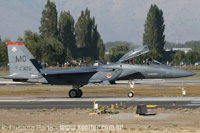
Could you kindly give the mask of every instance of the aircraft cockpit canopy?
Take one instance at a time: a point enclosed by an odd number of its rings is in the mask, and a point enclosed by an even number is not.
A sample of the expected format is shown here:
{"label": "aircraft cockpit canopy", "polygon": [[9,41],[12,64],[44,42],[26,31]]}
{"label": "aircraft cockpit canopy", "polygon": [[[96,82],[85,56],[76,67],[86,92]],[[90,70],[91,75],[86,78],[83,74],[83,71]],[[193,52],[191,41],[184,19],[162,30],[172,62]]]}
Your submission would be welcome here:
{"label": "aircraft cockpit canopy", "polygon": [[145,46],[138,47],[130,51],[123,56],[118,60],[118,63],[121,63],[125,61],[130,60],[134,58],[149,52],[149,48],[148,45],[143,45]]}
{"label": "aircraft cockpit canopy", "polygon": [[[130,51],[123,56],[118,60],[118,64],[119,63],[134,64],[133,58],[134,58],[147,53],[149,52],[149,48],[148,45],[143,45],[145,46],[138,47]],[[150,65],[160,65],[163,64],[158,61],[153,59],[145,59],[143,62],[143,64]]]}

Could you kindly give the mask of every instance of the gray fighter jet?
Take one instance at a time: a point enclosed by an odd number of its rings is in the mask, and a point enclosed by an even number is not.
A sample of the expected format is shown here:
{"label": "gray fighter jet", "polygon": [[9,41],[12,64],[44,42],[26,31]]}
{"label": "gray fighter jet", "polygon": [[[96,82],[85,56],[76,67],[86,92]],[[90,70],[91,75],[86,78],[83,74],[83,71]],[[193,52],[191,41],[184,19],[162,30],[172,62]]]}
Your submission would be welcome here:
{"label": "gray fighter jet", "polygon": [[[9,60],[10,75],[1,77],[1,78],[12,79],[15,81],[26,82],[39,83],[43,83],[55,85],[71,85],[74,87],[69,92],[69,96],[72,98],[77,97],[81,97],[83,93],[80,88],[85,85],[92,84],[98,85],[101,84],[115,84],[115,80],[127,80],[131,81],[135,79],[155,79],[176,78],[185,77],[195,75],[192,72],[182,69],[165,65],[160,63],[157,61],[153,60],[147,64],[128,64],[124,62],[138,56],[149,52],[148,46],[142,46],[134,49],[129,52],[119,59],[119,61],[115,63],[97,66],[86,67],[74,69],[43,69],[22,42],[8,42],[7,44]],[[131,88],[131,90],[128,94],[129,97],[133,97],[134,93]]]}

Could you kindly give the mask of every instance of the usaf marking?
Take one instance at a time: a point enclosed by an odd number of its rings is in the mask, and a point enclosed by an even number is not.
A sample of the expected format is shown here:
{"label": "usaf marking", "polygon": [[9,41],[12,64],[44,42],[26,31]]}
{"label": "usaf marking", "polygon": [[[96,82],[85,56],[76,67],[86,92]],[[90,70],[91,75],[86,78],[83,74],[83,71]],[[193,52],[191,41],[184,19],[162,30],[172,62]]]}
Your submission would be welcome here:
{"label": "usaf marking", "polygon": [[26,56],[24,55],[22,56],[18,56],[20,57],[16,56],[16,62],[26,62]]}

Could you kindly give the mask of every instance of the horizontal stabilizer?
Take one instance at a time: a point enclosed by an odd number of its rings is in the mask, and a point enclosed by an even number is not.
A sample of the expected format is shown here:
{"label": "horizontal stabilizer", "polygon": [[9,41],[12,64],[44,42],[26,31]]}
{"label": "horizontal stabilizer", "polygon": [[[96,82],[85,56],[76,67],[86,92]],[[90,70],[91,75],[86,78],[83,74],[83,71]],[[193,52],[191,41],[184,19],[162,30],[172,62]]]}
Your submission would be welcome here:
{"label": "horizontal stabilizer", "polygon": [[26,79],[28,78],[14,76],[9,75],[7,76],[1,76],[0,78],[9,79]]}
{"label": "horizontal stabilizer", "polygon": [[11,79],[37,79],[42,78],[42,77],[36,74],[35,75],[33,74],[29,76],[31,77],[26,77],[28,76],[20,74],[16,73],[13,73],[13,74],[6,76],[1,76],[0,78]]}

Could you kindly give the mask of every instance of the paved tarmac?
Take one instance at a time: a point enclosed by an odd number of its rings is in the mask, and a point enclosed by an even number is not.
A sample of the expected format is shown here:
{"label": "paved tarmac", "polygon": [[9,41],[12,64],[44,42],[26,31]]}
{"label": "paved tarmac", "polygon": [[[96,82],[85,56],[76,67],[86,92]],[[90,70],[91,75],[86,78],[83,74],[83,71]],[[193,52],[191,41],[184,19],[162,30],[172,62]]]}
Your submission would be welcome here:
{"label": "paved tarmac", "polygon": [[[36,98],[30,97],[0,97],[0,109],[8,109],[12,108],[21,109],[42,109],[46,108],[50,109],[52,108],[63,109],[84,108],[92,108],[93,106],[93,100],[96,100],[99,105],[108,106],[114,105],[116,104],[120,105],[120,103],[127,106],[127,107],[131,107],[135,106],[139,104],[153,105],[157,105],[155,106],[150,106],[148,107],[157,108],[173,109],[182,108],[200,108],[200,97],[136,97],[130,98],[126,97],[122,98],[104,98],[106,97],[98,98],[89,98],[85,97],[79,98],[59,97],[55,98],[51,97],[34,97]],[[200,80],[199,79],[195,80],[181,79],[165,79],[167,80],[157,79],[154,80],[150,79],[147,79],[143,80],[137,80],[136,83],[143,84],[147,83],[148,84],[160,84],[158,83],[165,84],[178,84],[182,83],[187,84],[193,84],[197,85],[200,84]],[[33,84],[17,82],[12,82],[12,80],[0,79],[0,83],[1,85],[14,84],[19,85],[17,84],[24,85],[33,85]],[[117,83],[122,84],[127,84],[128,81],[117,81]]]}
{"label": "paved tarmac", "polygon": [[56,97],[58,98],[52,97],[0,97],[0,109],[9,109],[13,108],[20,109],[45,109],[43,108],[50,109],[54,108],[59,109],[64,109],[85,108],[93,108],[93,102],[95,99],[97,104],[104,106],[109,106],[118,104],[118,105],[122,104],[127,106],[128,107],[134,107],[140,104],[146,104],[148,108],[163,108],[167,109],[188,108],[200,108],[200,97],[140,97],[126,98],[128,97],[108,98],[104,97],[100,98],[85,98],[87,97],[80,98]]}

